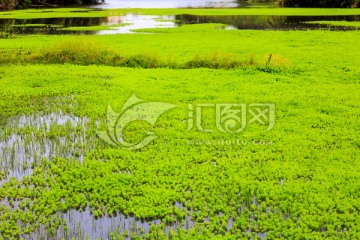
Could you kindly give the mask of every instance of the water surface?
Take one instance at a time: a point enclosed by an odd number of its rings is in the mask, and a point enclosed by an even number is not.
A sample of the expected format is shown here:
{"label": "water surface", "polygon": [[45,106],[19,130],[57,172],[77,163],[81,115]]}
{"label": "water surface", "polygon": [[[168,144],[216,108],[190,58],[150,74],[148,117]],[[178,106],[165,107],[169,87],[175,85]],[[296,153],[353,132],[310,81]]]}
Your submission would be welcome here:
{"label": "water surface", "polygon": [[[234,29],[273,30],[327,30],[342,31],[357,30],[357,27],[347,26],[338,26],[326,24],[326,21],[360,22],[360,15],[340,16],[245,16],[236,15],[232,16],[190,15],[185,14],[179,15],[160,16],[154,15],[140,15],[131,13],[123,16],[99,17],[77,18],[52,18],[30,19],[0,19],[0,31],[21,34],[115,34],[134,33],[133,30],[151,28],[172,28],[188,24],[218,23],[225,24],[227,29]],[[101,25],[104,29],[99,30],[88,28],[81,28],[81,30],[77,27],[96,27]]]}
{"label": "water surface", "polygon": [[251,1],[256,3],[252,4],[245,0],[170,0],[138,0],[134,1],[122,0],[106,0],[105,4],[94,5],[90,7],[102,9],[127,8],[241,8],[255,6],[276,6],[276,1],[272,0],[264,1]]}

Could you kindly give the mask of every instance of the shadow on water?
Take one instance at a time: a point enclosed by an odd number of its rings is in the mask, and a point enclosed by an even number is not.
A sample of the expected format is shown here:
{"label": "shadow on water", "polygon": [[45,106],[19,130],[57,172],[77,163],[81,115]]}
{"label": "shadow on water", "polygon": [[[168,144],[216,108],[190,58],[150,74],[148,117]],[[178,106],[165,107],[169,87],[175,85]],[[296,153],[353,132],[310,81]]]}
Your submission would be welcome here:
{"label": "shadow on water", "polygon": [[[161,16],[128,14],[123,16],[78,18],[59,18],[25,19],[0,19],[0,31],[19,34],[53,34],[57,35],[66,34],[110,34],[133,33],[132,30],[146,28],[171,28],[189,24],[216,23],[220,23],[228,25],[227,29],[244,29],[267,30],[314,30],[323,29],[339,31],[347,31],[359,29],[357,27],[329,25],[325,23],[321,23],[321,21],[335,21],[360,22],[360,15],[344,16],[211,16],[207,15],[203,16],[191,15]],[[95,27],[100,25],[104,28],[100,30],[90,28],[78,30],[77,27]]]}

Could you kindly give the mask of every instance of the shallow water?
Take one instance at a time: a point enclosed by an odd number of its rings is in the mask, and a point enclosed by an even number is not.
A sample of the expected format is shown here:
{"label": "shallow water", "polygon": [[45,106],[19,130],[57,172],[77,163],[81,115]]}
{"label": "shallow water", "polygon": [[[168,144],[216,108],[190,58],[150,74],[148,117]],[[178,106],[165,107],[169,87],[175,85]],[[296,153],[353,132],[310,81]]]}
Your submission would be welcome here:
{"label": "shallow water", "polygon": [[[96,138],[90,136],[87,132],[87,127],[88,119],[57,112],[44,115],[37,115],[35,114],[27,116],[23,115],[17,118],[9,119],[7,123],[0,132],[0,171],[5,173],[5,178],[0,183],[12,177],[14,177],[19,180],[23,177],[31,174],[33,170],[33,165],[39,163],[45,158],[49,160],[54,157],[75,158],[82,161],[85,153],[95,145]],[[56,135],[59,131],[61,131],[58,136]]]}
{"label": "shallow water", "polygon": [[101,35],[106,34],[110,34],[131,33],[135,33],[131,30],[146,28],[172,28],[178,26],[175,22],[175,16],[166,16],[142,15],[128,14],[124,16],[113,17],[109,17],[107,24],[108,25],[123,23],[130,24],[125,26],[119,27],[115,27],[110,30],[100,30],[95,33]]}
{"label": "shallow water", "polygon": [[[98,218],[91,214],[89,207],[87,207],[82,211],[73,209],[65,213],[60,212],[56,214],[59,219],[66,220],[66,231],[64,230],[65,225],[59,227],[56,233],[55,239],[108,239],[112,232],[121,235],[127,231],[126,239],[132,239],[131,235],[135,233],[138,236],[143,236],[150,233],[150,227],[153,225],[159,225],[165,222],[158,218],[152,219],[140,219],[133,216],[127,216],[121,213],[117,212],[111,215],[107,214]],[[164,228],[162,229],[167,236],[171,230],[177,232],[178,228],[189,230],[196,224],[190,215],[194,211],[190,210],[185,216],[183,222],[178,221],[164,224]],[[31,234],[31,238],[37,239],[41,236],[49,236],[44,226],[41,226],[35,233]],[[229,231],[233,224],[233,220],[231,217],[228,222],[227,230]],[[174,206],[180,209],[184,209],[184,206],[177,201]],[[209,222],[210,220],[207,216],[203,222]],[[258,234],[263,240],[266,235]],[[14,202],[15,209],[18,203]],[[219,216],[223,215],[221,212]]]}
{"label": "shallow water", "polygon": [[[100,35],[105,34],[114,34],[135,33],[131,31],[133,30],[145,28],[170,28],[178,26],[175,22],[175,16],[140,15],[134,14],[127,14],[123,16],[119,16],[88,18],[54,18],[32,19],[0,19],[0,31],[10,32],[18,34],[49,34],[53,35],[68,34],[96,34]],[[74,27],[89,27],[92,26],[106,26],[110,28],[107,30],[100,30],[96,31],[92,30],[81,31],[77,30],[68,30],[65,28]],[[120,24],[123,26],[115,26]]]}

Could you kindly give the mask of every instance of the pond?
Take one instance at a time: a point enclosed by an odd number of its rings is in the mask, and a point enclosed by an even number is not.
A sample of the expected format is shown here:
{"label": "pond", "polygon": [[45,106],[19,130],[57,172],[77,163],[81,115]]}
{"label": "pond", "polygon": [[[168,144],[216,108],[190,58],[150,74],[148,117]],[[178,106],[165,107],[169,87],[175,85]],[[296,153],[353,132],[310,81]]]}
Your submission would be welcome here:
{"label": "pond", "polygon": [[350,30],[358,30],[357,26],[348,26],[345,24],[332,25],[328,22],[347,23],[360,21],[360,15],[340,16],[244,16],[222,16],[200,15],[202,16],[184,14],[180,15],[171,15],[167,16],[147,15],[127,14],[123,16],[99,17],[75,18],[52,18],[30,19],[0,19],[0,31],[19,34],[113,34],[136,33],[132,30],[148,28],[172,28],[187,24],[217,23],[226,24],[225,29],[244,29],[267,30],[314,30],[319,29],[343,31]]}

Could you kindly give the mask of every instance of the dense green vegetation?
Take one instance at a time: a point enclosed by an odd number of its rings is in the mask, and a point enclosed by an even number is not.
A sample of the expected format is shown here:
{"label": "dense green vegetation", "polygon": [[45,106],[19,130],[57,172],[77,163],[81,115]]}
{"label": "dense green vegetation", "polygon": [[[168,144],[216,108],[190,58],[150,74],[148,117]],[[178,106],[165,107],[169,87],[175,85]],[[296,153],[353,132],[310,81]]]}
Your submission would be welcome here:
{"label": "dense green vegetation", "polygon": [[91,4],[96,4],[104,2],[104,0],[0,0],[0,10],[9,10],[21,7],[31,7],[35,5],[46,6],[52,6],[54,7],[60,5],[70,5]]}
{"label": "dense green vegetation", "polygon": [[[61,216],[73,209],[85,212],[88,207],[94,219],[122,214],[146,221],[157,219],[161,223],[151,225],[148,235],[139,230],[113,231],[109,239],[123,239],[130,234],[132,239],[242,239],[255,239],[265,235],[267,239],[318,239],[331,238],[360,239],[360,153],[359,123],[360,111],[360,31],[281,31],[225,30],[218,24],[198,24],[169,29],[144,29],[139,31],[153,34],[90,36],[53,36],[31,35],[0,39],[0,108],[1,130],[0,139],[3,143],[13,133],[20,134],[27,142],[51,140],[55,148],[60,146],[59,136],[66,137],[72,146],[71,131],[83,136],[81,127],[73,128],[71,124],[55,124],[46,131],[46,126],[36,129],[13,124],[22,115],[61,113],[88,119],[87,129],[86,141],[74,144],[76,151],[69,157],[56,156],[20,166],[32,171],[20,179],[6,177],[12,169],[12,162],[0,171],[0,202],[0,238],[29,238],[30,233],[56,238],[58,229],[66,240],[70,234],[68,229],[72,222],[67,222]],[[235,103],[271,102],[276,104],[276,125],[266,133],[263,126],[250,123],[242,133],[234,134],[218,132],[206,133],[194,130],[187,131],[188,104],[216,103]],[[130,151],[98,142],[93,147],[96,129],[105,130],[106,109],[109,102],[116,112],[133,93],[143,100],[171,103],[177,106],[160,117],[155,126],[135,125],[126,131],[126,139],[137,139],[145,131],[155,132],[158,138],[140,150]],[[180,10],[171,11],[221,14],[224,10]],[[204,111],[205,126],[211,128],[213,113]],[[284,10],[288,13],[316,14],[316,10],[297,10]],[[334,14],[354,14],[357,10],[334,10]],[[7,16],[24,17],[29,11],[19,11]],[[143,10],[147,12],[165,14],[171,10]],[[260,10],[267,14],[273,14],[283,10]],[[79,149],[84,149],[85,157],[79,161]],[[61,9],[49,14],[58,14],[67,10]],[[243,64],[228,66],[234,60]],[[323,9],[318,14],[328,14],[329,10]],[[178,226],[166,232],[168,225]],[[69,15],[86,14],[67,11]],[[225,144],[239,140],[242,144]],[[191,69],[183,69],[191,63]],[[246,14],[254,14],[252,9]]]}
{"label": "dense green vegetation", "polygon": [[338,7],[347,8],[351,7],[355,8],[360,7],[360,1],[358,0],[279,0],[279,4],[280,6],[289,7],[319,7],[334,8]]}

